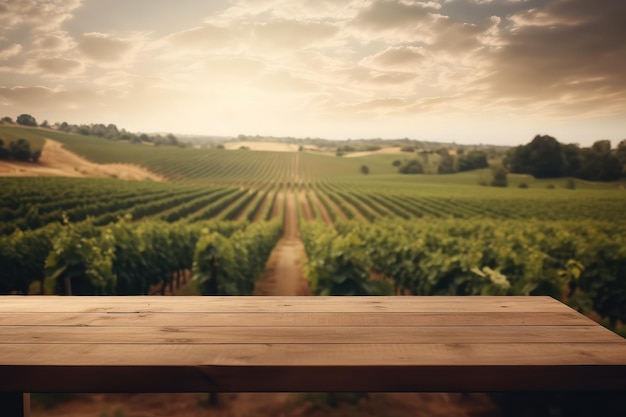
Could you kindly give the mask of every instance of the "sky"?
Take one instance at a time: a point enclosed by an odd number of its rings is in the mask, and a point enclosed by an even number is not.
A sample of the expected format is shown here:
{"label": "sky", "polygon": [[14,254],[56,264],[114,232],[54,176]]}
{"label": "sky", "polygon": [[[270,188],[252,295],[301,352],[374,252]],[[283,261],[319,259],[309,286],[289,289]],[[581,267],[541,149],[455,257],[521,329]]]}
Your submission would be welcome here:
{"label": "sky", "polygon": [[39,122],[112,123],[135,132],[172,132],[177,134],[294,136],[336,139],[361,138],[407,138],[450,142],[513,145],[529,142],[536,134],[548,134],[563,142],[586,146],[600,139],[611,139],[614,145],[626,137],[626,1],[619,0],[104,0],[0,0],[0,116],[33,115]]}

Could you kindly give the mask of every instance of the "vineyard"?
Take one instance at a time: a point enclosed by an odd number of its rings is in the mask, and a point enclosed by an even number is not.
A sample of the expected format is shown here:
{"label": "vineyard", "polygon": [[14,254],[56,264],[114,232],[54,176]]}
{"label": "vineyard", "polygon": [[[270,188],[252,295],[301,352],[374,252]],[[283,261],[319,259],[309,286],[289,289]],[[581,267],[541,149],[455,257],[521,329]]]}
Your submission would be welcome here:
{"label": "vineyard", "polygon": [[[517,295],[549,294],[563,300],[582,311],[594,312],[615,324],[626,319],[626,230],[623,223],[626,193],[614,184],[579,183],[576,190],[566,189],[565,185],[513,175],[512,184],[523,181],[531,185],[529,189],[480,187],[477,180],[487,171],[442,175],[399,175],[391,165],[400,155],[378,155],[344,158],[313,152],[280,152],[145,146],[31,128],[3,127],[0,133],[12,137],[20,135],[45,148],[45,138],[56,140],[72,151],[98,163],[137,163],[168,179],[164,182],[42,177],[30,178],[0,178],[0,293],[115,294],[163,293],[192,272],[197,292],[205,294],[251,294],[269,256],[282,231],[286,199],[295,199],[301,236],[309,258],[304,270],[316,294]],[[359,170],[364,164],[370,168],[367,176]]]}

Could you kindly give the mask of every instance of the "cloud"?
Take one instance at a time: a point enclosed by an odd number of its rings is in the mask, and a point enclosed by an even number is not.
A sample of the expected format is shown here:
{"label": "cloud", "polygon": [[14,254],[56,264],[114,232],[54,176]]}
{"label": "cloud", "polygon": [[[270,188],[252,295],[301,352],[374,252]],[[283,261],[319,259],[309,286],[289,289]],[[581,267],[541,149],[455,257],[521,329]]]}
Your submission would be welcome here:
{"label": "cloud", "polygon": [[206,52],[206,49],[215,50],[230,48],[233,42],[236,38],[235,30],[231,28],[218,26],[216,25],[208,24],[204,26],[192,28],[171,34],[164,38],[164,42],[170,45],[178,48],[182,48],[186,50],[196,50]]}
{"label": "cloud", "polygon": [[18,26],[23,25],[28,27],[35,32],[45,32],[49,30],[57,28],[65,21],[72,17],[72,12],[81,5],[81,0],[49,0],[45,1],[35,0],[3,0],[3,4],[0,4],[0,35],[4,32],[10,31]]}
{"label": "cloud", "polygon": [[441,7],[438,3],[430,2],[410,2],[382,0],[384,1],[374,1],[368,6],[359,10],[352,23],[355,26],[363,29],[376,30],[394,29],[418,26],[421,22],[431,19],[432,11],[439,9]]}
{"label": "cloud", "polygon": [[357,8],[363,3],[359,0],[236,0],[232,6],[222,14],[224,18],[237,20],[243,18],[248,19],[262,15],[268,15],[275,19],[280,19],[310,21],[331,20],[333,21],[347,19],[352,17],[356,14]]}
{"label": "cloud", "polygon": [[25,87],[21,86],[11,87],[2,86],[0,89],[0,99],[4,99],[5,104],[18,105],[26,107],[35,104],[40,104],[44,101],[49,99],[54,93],[54,90],[49,88],[40,86],[32,87]]}
{"label": "cloud", "polygon": [[332,37],[338,32],[338,28],[333,24],[313,22],[304,22],[292,20],[283,20],[279,21],[273,21],[261,24],[254,25],[252,28],[252,35],[260,42],[272,47],[283,48],[292,48],[297,49],[308,46],[314,45]]}
{"label": "cloud", "polygon": [[78,61],[64,58],[55,57],[53,58],[43,58],[39,59],[34,62],[35,67],[45,75],[50,75],[54,76],[75,74],[81,72],[84,68],[82,63]]}
{"label": "cloud", "polygon": [[259,52],[259,48],[271,53],[289,50],[295,50],[316,45],[333,37],[340,30],[334,25],[329,23],[307,22],[292,20],[271,20],[262,22],[253,22],[237,21],[227,24],[216,24],[208,23],[201,27],[197,27],[167,35],[161,42],[162,45],[175,46],[189,52],[202,54],[240,51]]}
{"label": "cloud", "polygon": [[32,39],[33,46],[36,48],[47,51],[58,50],[67,50],[71,48],[74,43],[73,39],[65,32],[61,31],[56,32],[39,34],[35,35]]}
{"label": "cloud", "polygon": [[417,76],[413,73],[396,71],[380,71],[362,66],[355,66],[344,70],[337,71],[336,73],[339,78],[337,81],[341,82],[346,87],[351,87],[356,89],[367,88],[367,91],[373,92],[378,89],[388,92],[390,86],[398,85],[398,88],[404,91],[406,90],[406,85],[401,85],[413,80]]}
{"label": "cloud", "polygon": [[0,50],[0,60],[5,60],[9,58],[13,57],[17,55],[21,52],[23,48],[21,44],[14,44],[2,50]]}
{"label": "cloud", "polygon": [[403,46],[390,46],[383,51],[371,56],[364,58],[361,62],[362,65],[374,68],[391,69],[415,69],[426,59],[425,52],[423,47]]}
{"label": "cloud", "polygon": [[134,48],[133,42],[128,40],[116,38],[106,34],[98,33],[87,33],[78,38],[78,49],[86,56],[96,61],[104,63],[115,63],[124,60]]}
{"label": "cloud", "polygon": [[[617,109],[616,103],[620,103],[623,113],[623,104],[626,99],[626,78],[623,73],[626,66],[626,27],[623,23],[626,4],[609,0],[599,0],[592,2],[581,0],[559,0],[533,10],[511,16],[509,20],[515,24],[512,30],[502,34],[503,46],[489,55],[491,75],[484,80],[484,85],[488,87],[491,99],[503,101],[508,100],[514,106],[524,105],[539,106],[546,103],[557,114],[561,106],[566,106],[568,102],[577,101],[588,102],[587,112],[601,112],[606,108]],[[602,98],[602,100],[588,100],[592,98]]]}

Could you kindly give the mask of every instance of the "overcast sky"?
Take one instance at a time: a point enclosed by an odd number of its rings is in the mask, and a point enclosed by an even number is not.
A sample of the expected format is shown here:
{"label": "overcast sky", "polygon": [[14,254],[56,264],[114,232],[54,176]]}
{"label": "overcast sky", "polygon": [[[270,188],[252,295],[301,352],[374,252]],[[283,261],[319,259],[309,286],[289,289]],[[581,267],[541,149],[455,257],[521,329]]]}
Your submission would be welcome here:
{"label": "overcast sky", "polygon": [[527,142],[536,134],[550,134],[562,142],[588,144],[599,139],[611,139],[614,144],[626,137],[626,1],[614,0],[155,0],[1,0],[0,5],[0,116],[30,113],[40,122],[113,123],[132,131],[233,135],[238,134],[338,138],[409,138],[467,143],[519,144]]}

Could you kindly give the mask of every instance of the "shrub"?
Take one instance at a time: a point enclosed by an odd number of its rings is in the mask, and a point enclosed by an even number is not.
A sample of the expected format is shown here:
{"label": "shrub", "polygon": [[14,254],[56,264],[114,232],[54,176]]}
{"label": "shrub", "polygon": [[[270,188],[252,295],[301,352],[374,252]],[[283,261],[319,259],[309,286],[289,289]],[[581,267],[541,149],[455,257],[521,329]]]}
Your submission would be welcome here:
{"label": "shrub", "polygon": [[503,167],[494,167],[492,170],[492,175],[493,177],[490,185],[496,187],[508,187],[508,181],[507,177],[508,171]]}
{"label": "shrub", "polygon": [[412,160],[407,161],[403,166],[399,168],[399,172],[403,174],[419,174],[424,173],[424,170],[422,164],[417,160],[416,159],[412,159]]}

